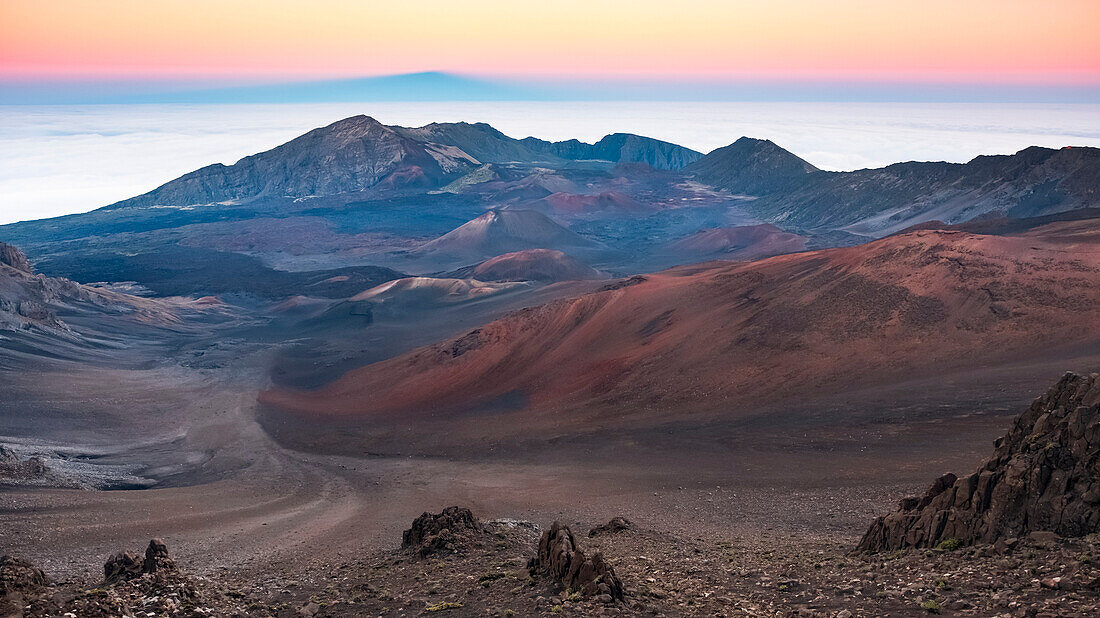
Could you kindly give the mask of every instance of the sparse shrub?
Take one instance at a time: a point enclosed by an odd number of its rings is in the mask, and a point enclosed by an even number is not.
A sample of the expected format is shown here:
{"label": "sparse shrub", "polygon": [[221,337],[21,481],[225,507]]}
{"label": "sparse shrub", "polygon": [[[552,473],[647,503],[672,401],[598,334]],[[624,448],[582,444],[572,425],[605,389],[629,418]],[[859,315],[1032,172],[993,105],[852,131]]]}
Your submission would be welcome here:
{"label": "sparse shrub", "polygon": [[941,606],[937,601],[933,599],[929,599],[921,603],[920,608],[928,612],[935,614],[939,614],[941,610]]}
{"label": "sparse shrub", "polygon": [[942,540],[936,547],[936,549],[946,551],[955,551],[961,546],[961,542],[956,538],[953,537]]}
{"label": "sparse shrub", "polygon": [[431,605],[426,608],[426,612],[436,612],[462,608],[463,606],[461,603],[448,601],[445,601],[434,605]]}
{"label": "sparse shrub", "polygon": [[562,613],[563,609],[562,605],[555,605],[551,607],[551,613]]}
{"label": "sparse shrub", "polygon": [[487,572],[478,578],[478,583],[487,585],[490,582],[495,580],[504,578],[506,575],[502,572]]}

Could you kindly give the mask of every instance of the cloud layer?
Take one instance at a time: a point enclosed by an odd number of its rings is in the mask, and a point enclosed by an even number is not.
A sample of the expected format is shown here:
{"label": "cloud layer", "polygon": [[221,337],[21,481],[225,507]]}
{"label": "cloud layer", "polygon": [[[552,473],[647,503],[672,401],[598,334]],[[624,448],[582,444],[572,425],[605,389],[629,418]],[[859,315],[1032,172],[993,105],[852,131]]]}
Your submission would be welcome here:
{"label": "cloud layer", "polygon": [[0,109],[0,223],[83,212],[144,192],[193,169],[216,162],[231,164],[244,156],[273,147],[308,130],[360,112],[372,115],[385,123],[417,126],[436,121],[485,121],[513,137],[535,136],[553,140],[576,138],[592,142],[610,132],[633,132],[681,144],[705,152],[745,136],[769,138],[824,169],[843,170],[880,166],[903,160],[939,160],[964,162],[980,154],[1008,154],[1029,146],[1100,146],[1100,105],[986,104],[593,102],[486,102],[259,105],[10,106]]}

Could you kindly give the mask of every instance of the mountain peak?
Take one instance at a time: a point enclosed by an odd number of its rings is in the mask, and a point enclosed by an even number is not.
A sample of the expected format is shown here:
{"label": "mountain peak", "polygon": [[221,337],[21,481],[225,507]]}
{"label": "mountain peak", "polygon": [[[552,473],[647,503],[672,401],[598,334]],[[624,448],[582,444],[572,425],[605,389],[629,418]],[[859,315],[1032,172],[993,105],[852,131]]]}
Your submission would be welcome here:
{"label": "mountain peak", "polygon": [[800,183],[811,173],[817,172],[818,168],[769,140],[746,137],[741,137],[730,145],[716,149],[686,168],[686,171],[693,172],[699,180],[707,184],[734,192],[752,195],[762,195],[791,188]]}

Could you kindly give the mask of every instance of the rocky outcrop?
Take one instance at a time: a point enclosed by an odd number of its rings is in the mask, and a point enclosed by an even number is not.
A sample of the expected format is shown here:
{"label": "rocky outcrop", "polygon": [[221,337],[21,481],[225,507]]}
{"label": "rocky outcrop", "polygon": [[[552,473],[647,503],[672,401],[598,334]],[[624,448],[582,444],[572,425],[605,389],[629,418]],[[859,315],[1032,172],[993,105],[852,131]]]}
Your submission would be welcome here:
{"label": "rocky outcrop", "polygon": [[0,242],[0,264],[4,264],[22,272],[33,273],[33,268],[23,252],[16,247],[2,242]]}
{"label": "rocky outcrop", "polygon": [[1068,373],[1015,420],[1009,433],[995,442],[996,453],[973,474],[960,478],[948,473],[938,478],[921,498],[903,498],[896,513],[876,519],[859,544],[856,551],[872,552],[917,547],[933,547],[945,542],[951,545],[985,543],[1020,537],[1036,531],[1049,531],[1068,538],[1100,532],[1100,376]]}
{"label": "rocky outcrop", "polygon": [[143,572],[153,574],[160,572],[171,571],[177,570],[175,563],[169,556],[167,547],[163,540],[156,538],[151,540],[146,550],[143,565]]}
{"label": "rocky outcrop", "polygon": [[575,537],[567,526],[555,521],[548,530],[543,533],[539,543],[538,554],[530,560],[528,567],[532,574],[548,574],[566,589],[608,603],[623,600],[623,586],[613,569],[604,559],[601,553],[597,552],[589,557],[578,547]]}
{"label": "rocky outcrop", "polygon": [[402,549],[414,551],[421,557],[426,557],[440,553],[459,552],[470,538],[483,532],[483,527],[469,509],[452,506],[437,514],[424,513],[413,522],[410,528],[403,533]]}
{"label": "rocky outcrop", "polygon": [[162,539],[152,539],[147,547],[144,558],[133,552],[122,552],[112,555],[104,565],[104,581],[110,584],[133,579],[146,575],[160,576],[175,572],[177,568],[175,563],[169,556],[166,545]]}

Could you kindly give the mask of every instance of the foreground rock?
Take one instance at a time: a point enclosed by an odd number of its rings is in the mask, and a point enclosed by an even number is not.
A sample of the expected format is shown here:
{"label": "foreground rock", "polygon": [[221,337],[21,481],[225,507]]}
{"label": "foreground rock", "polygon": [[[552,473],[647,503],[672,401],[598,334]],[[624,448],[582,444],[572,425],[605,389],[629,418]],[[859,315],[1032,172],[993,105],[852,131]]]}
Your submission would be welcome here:
{"label": "foreground rock", "polygon": [[859,543],[857,550],[871,552],[918,547],[952,546],[1006,541],[1038,531],[1051,532],[1064,537],[1076,537],[1100,531],[1100,405],[1100,380],[1096,374],[1085,376],[1069,373],[1017,418],[1008,434],[996,441],[996,454],[971,475],[961,478],[949,473],[936,480],[923,497],[902,499],[899,511],[876,520]]}
{"label": "foreground rock", "polygon": [[402,549],[415,551],[421,558],[444,552],[455,553],[460,552],[472,537],[483,532],[483,527],[469,509],[454,506],[448,507],[438,514],[424,513],[413,522],[411,528],[403,532]]}
{"label": "foreground rock", "polygon": [[[427,560],[400,548],[357,555],[344,561],[300,560],[255,571],[222,568],[213,578],[191,575],[179,568],[161,568],[168,552],[153,542],[154,571],[105,585],[98,576],[50,584],[41,572],[23,561],[0,560],[0,589],[19,595],[3,597],[0,616],[49,617],[163,616],[178,617],[348,618],[364,616],[585,616],[749,616],[802,617],[919,616],[936,609],[944,615],[1022,617],[1100,616],[1100,533],[1057,541],[1025,536],[1002,553],[991,546],[961,547],[953,551],[907,551],[846,556],[851,540],[768,532],[714,538],[639,527],[586,539],[585,549],[615,562],[615,576],[597,582],[609,585],[620,576],[631,584],[622,603],[585,595],[583,586],[571,588],[538,570],[531,576],[528,557],[541,551],[538,526],[521,520],[480,521],[481,529],[464,552],[442,553]],[[560,524],[554,535],[544,533],[545,547],[564,548],[570,536]],[[133,553],[133,564],[145,569],[145,558]],[[580,560],[596,572],[601,571],[595,560]],[[578,564],[573,558],[556,563]]]}
{"label": "foreground rock", "polygon": [[576,540],[570,529],[559,522],[554,522],[549,530],[543,533],[539,543],[538,553],[528,565],[533,574],[542,573],[549,574],[567,590],[582,594],[587,597],[594,597],[606,603],[623,600],[623,586],[613,569],[604,559],[602,553],[596,552],[589,558],[577,545]]}
{"label": "foreground rock", "polygon": [[217,609],[207,604],[199,588],[207,587],[213,595],[214,586],[208,581],[194,578],[180,571],[170,557],[163,541],[155,539],[149,542],[144,558],[133,552],[122,552],[112,555],[104,564],[104,580],[98,583],[88,580],[55,584],[48,579],[43,572],[29,563],[6,557],[0,560],[0,616],[38,617],[51,616],[104,617],[127,616],[177,616],[242,615],[236,608],[223,602]]}
{"label": "foreground rock", "polygon": [[0,616],[21,616],[26,603],[26,599],[42,592],[51,583],[43,571],[25,560],[5,555],[0,558]]}
{"label": "foreground rock", "polygon": [[121,552],[110,557],[104,565],[104,582],[112,583],[134,579],[143,575],[163,576],[164,574],[176,571],[175,562],[169,557],[166,545],[161,539],[152,539],[146,550],[144,558],[133,552]]}

